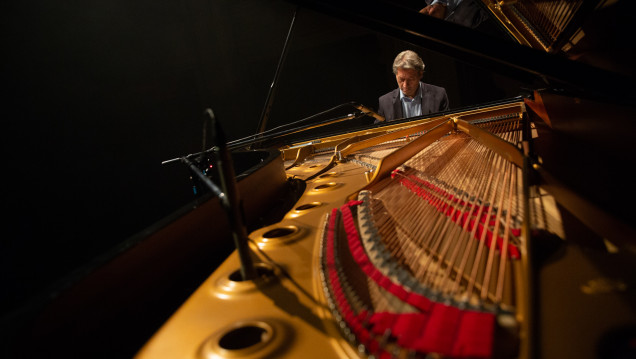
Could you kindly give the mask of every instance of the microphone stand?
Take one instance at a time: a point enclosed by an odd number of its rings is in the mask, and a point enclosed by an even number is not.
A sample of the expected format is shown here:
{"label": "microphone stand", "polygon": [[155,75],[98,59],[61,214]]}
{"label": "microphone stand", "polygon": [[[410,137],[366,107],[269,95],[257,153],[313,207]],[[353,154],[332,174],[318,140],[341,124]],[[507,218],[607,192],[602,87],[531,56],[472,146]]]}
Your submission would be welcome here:
{"label": "microphone stand", "polygon": [[[370,116],[382,121],[384,118],[365,106],[354,102],[339,105],[306,118],[291,123],[285,124],[258,134],[254,134],[249,136],[231,141],[226,144],[231,151],[238,148],[245,148],[257,143],[296,133],[299,133],[320,127],[329,125],[344,121],[356,119],[365,116]],[[358,110],[342,116],[325,120],[318,122],[312,122],[316,118],[324,115],[327,113],[345,107],[352,107]],[[189,158],[198,156],[202,160],[206,154],[213,152],[213,148],[209,148],[200,152],[188,154],[184,157]],[[178,161],[181,161],[179,157],[163,161],[162,164],[166,164]]]}
{"label": "microphone stand", "polygon": [[[218,145],[200,153],[199,159],[203,161],[205,154],[210,152],[214,153],[214,157],[215,165],[218,170],[220,182],[220,187],[215,184],[201,169],[187,158],[193,155],[178,158],[178,160],[187,165],[194,175],[218,197],[222,206],[226,212],[232,233],[234,243],[237,250],[240,262],[240,273],[243,280],[251,280],[256,279],[257,273],[253,261],[251,251],[248,244],[248,238],[246,229],[243,223],[243,214],[241,210],[239,195],[235,181],[235,174],[232,161],[228,150],[226,144],[225,136],[211,109],[206,109],[205,112],[211,125],[212,135],[212,143]],[[204,126],[204,141],[207,134],[205,130],[208,126]],[[173,162],[175,160],[170,160],[163,163]]]}
{"label": "microphone stand", "polygon": [[221,198],[221,202],[228,216],[233,237],[240,261],[240,272],[243,280],[251,280],[256,278],[256,271],[253,263],[252,256],[248,243],[248,238],[246,229],[243,223],[243,218],[239,200],[239,195],[235,181],[235,174],[232,161],[226,143],[225,135],[214,115],[211,109],[206,109],[206,113],[209,117],[211,124],[213,143],[219,144],[213,148],[215,155],[216,166],[218,170],[222,190],[225,195]]}
{"label": "microphone stand", "polygon": [[215,196],[219,197],[222,202],[226,196],[220,188],[201,171],[198,167],[185,157],[181,157],[179,160],[188,166],[194,175],[208,187],[212,191]]}

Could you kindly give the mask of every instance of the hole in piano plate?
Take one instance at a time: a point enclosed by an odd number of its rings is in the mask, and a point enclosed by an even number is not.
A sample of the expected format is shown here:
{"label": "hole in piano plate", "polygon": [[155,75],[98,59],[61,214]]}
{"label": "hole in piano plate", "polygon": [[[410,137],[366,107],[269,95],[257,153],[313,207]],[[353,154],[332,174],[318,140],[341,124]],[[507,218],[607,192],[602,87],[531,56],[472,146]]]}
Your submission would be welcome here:
{"label": "hole in piano plate", "polygon": [[257,276],[254,280],[244,280],[238,268],[221,276],[215,281],[214,285],[211,289],[211,293],[215,296],[224,300],[229,300],[251,294],[265,286],[274,285],[278,279],[278,274],[272,266],[264,262],[259,262],[254,264]]}
{"label": "hole in piano plate", "polygon": [[284,226],[280,225],[278,226],[265,228],[254,233],[253,238],[255,244],[260,248],[271,246],[280,246],[288,244],[301,239],[307,234],[307,230],[293,225],[288,225]]}
{"label": "hole in piano plate", "polygon": [[[274,276],[274,273],[272,269],[265,265],[260,264],[256,264],[255,267],[257,278],[257,280],[266,280]],[[231,281],[236,282],[240,282],[244,281],[239,268],[237,270],[231,273],[228,277]]]}
{"label": "hole in piano plate", "polygon": [[313,188],[314,191],[327,191],[332,190],[338,187],[339,185],[339,183],[334,182],[331,182],[327,183],[321,184]]}
{"label": "hole in piano plate", "polygon": [[220,358],[268,358],[272,357],[274,353],[279,352],[283,347],[287,345],[292,336],[288,326],[278,320],[272,318],[262,319],[255,319],[240,320],[214,333],[203,342],[198,352],[197,358],[201,359]]}
{"label": "hole in piano plate", "polygon": [[319,206],[323,203],[319,202],[310,202],[312,203],[307,203],[299,206],[294,209],[297,211],[302,211],[314,208]]}
{"label": "hole in piano plate", "polygon": [[335,177],[339,174],[336,172],[330,172],[323,174],[318,177],[320,178],[326,178]]}
{"label": "hole in piano plate", "polygon": [[262,235],[263,237],[268,239],[279,238],[288,236],[297,232],[297,228],[296,228],[292,226],[287,226],[289,227],[283,227],[275,228],[269,231],[268,231]]}
{"label": "hole in piano plate", "polygon": [[239,327],[228,332],[220,338],[219,343],[220,347],[227,350],[236,350],[245,349],[261,343],[266,342],[271,338],[272,332],[261,326],[255,325],[244,325],[246,326]]}
{"label": "hole in piano plate", "polygon": [[325,184],[314,187],[317,189],[324,189],[329,188],[334,186],[334,184],[332,183],[327,183],[329,184]]}

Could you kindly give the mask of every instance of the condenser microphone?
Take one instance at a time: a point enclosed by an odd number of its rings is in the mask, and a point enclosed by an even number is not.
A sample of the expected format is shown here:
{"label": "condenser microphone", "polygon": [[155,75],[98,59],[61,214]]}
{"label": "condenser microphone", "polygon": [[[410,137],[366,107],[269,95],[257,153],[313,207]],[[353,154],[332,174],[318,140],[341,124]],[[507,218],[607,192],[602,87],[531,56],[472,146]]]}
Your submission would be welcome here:
{"label": "condenser microphone", "polygon": [[385,118],[377,113],[371,109],[363,105],[357,104],[359,105],[355,105],[356,108],[361,111],[365,114],[369,115],[373,117],[378,121],[380,122],[384,122],[385,120]]}

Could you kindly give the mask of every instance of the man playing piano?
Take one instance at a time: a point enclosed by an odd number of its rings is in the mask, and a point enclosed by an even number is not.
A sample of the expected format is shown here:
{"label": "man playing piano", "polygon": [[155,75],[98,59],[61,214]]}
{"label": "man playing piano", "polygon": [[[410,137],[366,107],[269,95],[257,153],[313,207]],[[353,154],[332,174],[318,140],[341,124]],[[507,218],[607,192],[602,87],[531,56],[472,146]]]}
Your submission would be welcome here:
{"label": "man playing piano", "polygon": [[393,121],[397,119],[418,116],[448,110],[449,107],[447,94],[444,88],[421,82],[424,71],[425,65],[418,54],[411,50],[407,50],[398,54],[395,59],[393,65],[393,73],[395,74],[398,88],[380,97],[378,110],[379,114],[385,117],[386,121]]}

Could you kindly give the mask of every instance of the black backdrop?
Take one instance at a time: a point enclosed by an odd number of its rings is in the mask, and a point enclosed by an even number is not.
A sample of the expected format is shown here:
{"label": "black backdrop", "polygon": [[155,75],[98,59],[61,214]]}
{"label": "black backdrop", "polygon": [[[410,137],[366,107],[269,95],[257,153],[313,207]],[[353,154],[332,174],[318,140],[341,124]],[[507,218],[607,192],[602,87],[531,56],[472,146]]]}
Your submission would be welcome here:
{"label": "black backdrop", "polygon": [[[254,0],[108,1],[7,1],[1,7],[3,42],[2,80],[3,144],[3,228],[1,256],[3,316],[26,302],[30,297],[46,291],[62,277],[193,200],[187,170],[180,165],[161,165],[162,161],[200,150],[204,108],[212,108],[230,140],[255,133],[296,6],[283,0]],[[378,96],[396,87],[390,67],[396,53],[409,47],[419,52],[427,65],[424,81],[447,88],[452,108],[518,95],[520,83],[444,56],[305,9],[299,10],[273,104],[268,128],[294,121],[343,103],[354,101],[376,108]]]}

